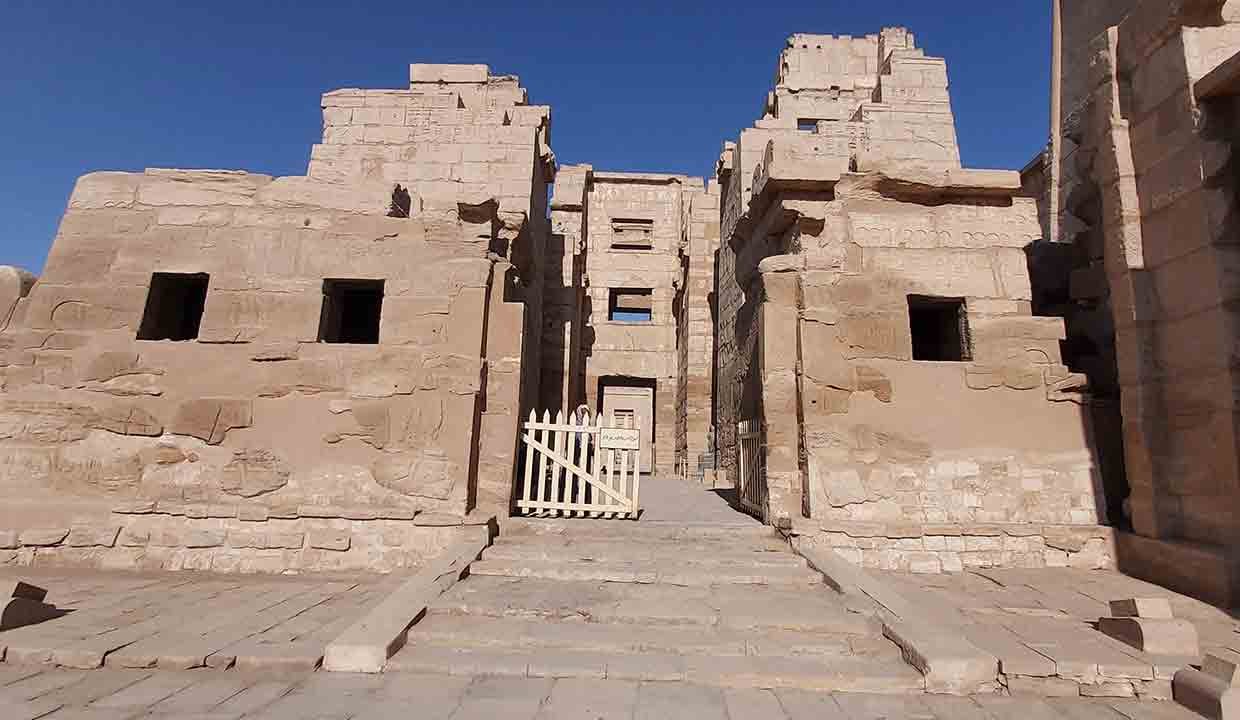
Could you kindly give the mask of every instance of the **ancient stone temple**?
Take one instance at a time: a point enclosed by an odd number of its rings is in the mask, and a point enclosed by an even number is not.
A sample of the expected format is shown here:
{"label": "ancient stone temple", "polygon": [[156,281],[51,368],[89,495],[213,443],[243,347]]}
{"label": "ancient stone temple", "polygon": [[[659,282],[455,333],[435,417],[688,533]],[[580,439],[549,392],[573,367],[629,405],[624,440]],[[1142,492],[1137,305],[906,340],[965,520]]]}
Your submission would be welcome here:
{"label": "ancient stone temple", "polygon": [[[0,563],[265,571],[408,568],[441,549],[467,526],[507,520],[536,483],[578,517],[629,491],[622,485],[579,494],[576,481],[600,483],[603,450],[637,452],[644,474],[734,492],[737,505],[788,535],[869,568],[934,573],[982,567],[1120,567],[1224,603],[1236,597],[1237,484],[1228,236],[1235,198],[1231,158],[1239,13],[1223,0],[1065,4],[1053,145],[1022,172],[962,167],[946,64],[900,27],[861,37],[797,34],[787,38],[761,117],[724,145],[711,179],[556,163],[548,107],[531,105],[519,80],[478,65],[412,65],[405,89],[332,91],[322,97],[323,131],[304,176],[282,178],[213,169],[90,174],[78,180],[42,275],[0,270]],[[532,433],[526,419],[546,414],[578,422],[583,407],[602,423],[582,437]],[[561,459],[533,468],[533,448]]]}
{"label": "ancient stone temple", "polygon": [[588,166],[566,166],[558,172],[552,202],[553,242],[564,258],[548,256],[563,266],[562,286],[547,285],[546,348],[563,348],[562,363],[544,362],[544,406],[573,408],[583,403],[605,412],[633,413],[641,418],[645,444],[643,465],[663,473],[698,473],[699,459],[707,452],[710,436],[713,333],[710,310],[714,254],[718,247],[718,197],[706,191],[702,179],[668,175],[600,172]]}
{"label": "ancient stone temple", "polygon": [[[722,198],[722,244],[718,264],[718,412],[722,447],[731,445],[736,421],[760,419],[766,451],[767,518],[827,543],[863,566],[924,570],[959,570],[964,565],[1102,565],[1109,562],[1108,533],[1098,526],[1100,492],[1081,395],[1084,378],[1061,363],[1062,319],[1031,315],[1031,286],[1023,248],[1040,237],[1036,202],[1019,196],[1021,182],[1016,172],[963,169],[959,159],[944,59],[927,56],[904,29],[890,29],[866,38],[794,35],[781,55],[776,87],[768,96],[766,115],[725,147],[717,172]],[[724,456],[729,476],[737,476],[733,458]]]}
{"label": "ancient stone temple", "polygon": [[485,66],[413,66],[406,90],[339,90],[323,96],[324,141],[312,149],[307,176],[277,178],[230,171],[149,170],[143,173],[96,173],[80,178],[43,273],[34,287],[22,276],[6,279],[0,482],[6,499],[0,524],[15,531],[6,560],[226,570],[398,568],[438,549],[466,519],[507,508],[519,410],[537,403],[540,322],[548,225],[547,188],[554,174],[547,108],[529,105],[516,77],[490,77]]}

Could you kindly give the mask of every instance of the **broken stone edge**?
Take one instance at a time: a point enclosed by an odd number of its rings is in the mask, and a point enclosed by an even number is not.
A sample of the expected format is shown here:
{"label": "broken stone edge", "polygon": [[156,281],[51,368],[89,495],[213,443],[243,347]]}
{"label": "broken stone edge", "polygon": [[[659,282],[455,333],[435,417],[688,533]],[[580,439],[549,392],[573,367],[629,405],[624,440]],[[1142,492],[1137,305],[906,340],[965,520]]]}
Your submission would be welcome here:
{"label": "broken stone edge", "polygon": [[904,660],[924,675],[926,693],[965,695],[993,692],[999,681],[999,664],[997,658],[968,642],[955,628],[945,625],[941,618],[930,616],[890,587],[839,556],[829,547],[817,547],[791,536],[790,542],[795,552],[805,558],[811,567],[823,575],[827,584],[840,593],[865,595],[880,606],[879,618],[885,636],[900,648]]}
{"label": "broken stone edge", "polygon": [[457,540],[412,577],[400,586],[362,618],[344,631],[325,648],[323,670],[335,672],[381,673],[389,658],[405,645],[409,628],[422,616],[430,604],[467,574],[469,567],[491,543],[496,525],[493,519],[487,526],[466,528],[464,537]]}
{"label": "broken stone edge", "polygon": [[1204,717],[1214,720],[1221,720],[1240,716],[1240,688],[1233,687],[1225,681],[1191,667],[1186,667],[1175,673],[1173,680],[1173,697],[1176,703]]}

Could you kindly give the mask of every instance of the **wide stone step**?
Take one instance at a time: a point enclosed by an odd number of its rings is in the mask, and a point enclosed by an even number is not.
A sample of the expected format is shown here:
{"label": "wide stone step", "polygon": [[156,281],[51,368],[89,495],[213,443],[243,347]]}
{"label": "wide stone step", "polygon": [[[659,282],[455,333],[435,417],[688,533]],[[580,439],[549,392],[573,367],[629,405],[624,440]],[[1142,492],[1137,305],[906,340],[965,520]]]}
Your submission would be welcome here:
{"label": "wide stone step", "polygon": [[524,538],[513,541],[505,537],[485,552],[483,558],[489,560],[571,561],[582,560],[643,562],[649,563],[668,560],[700,566],[807,567],[804,559],[788,550],[786,546],[780,548],[760,546],[748,547],[720,544],[652,542],[629,543],[591,539],[579,541],[557,536]]}
{"label": "wide stone step", "polygon": [[506,650],[572,650],[615,654],[660,653],[686,655],[789,657],[862,656],[900,660],[899,648],[883,637],[772,630],[755,632],[708,626],[676,627],[587,622],[580,619],[557,621],[438,615],[419,623],[409,633],[408,641],[411,645]]}
{"label": "wide stone step", "polygon": [[471,564],[471,575],[542,578],[567,581],[596,581],[620,583],[664,584],[683,586],[754,585],[794,587],[809,587],[823,585],[822,575],[805,567],[749,567],[738,565],[705,565],[666,561],[652,562],[637,562],[574,560],[536,560],[514,559],[494,560],[484,559]]}
{"label": "wide stone step", "polygon": [[389,660],[385,672],[404,672],[544,678],[577,678],[643,681],[676,681],[719,687],[756,688],[789,688],[824,691],[886,693],[917,693],[924,689],[922,675],[899,660],[841,656],[813,658],[748,656],[687,656],[663,653],[619,654],[572,651],[548,651],[506,650],[408,645]]}
{"label": "wide stone step", "polygon": [[692,539],[715,540],[730,540],[734,542],[743,542],[777,537],[773,528],[757,523],[667,523],[624,520],[572,519],[539,519],[511,518],[506,520],[501,528],[501,538],[524,536],[568,536],[578,539],[588,538],[648,540],[669,540],[680,541]]}
{"label": "wide stone step", "polygon": [[636,623],[656,625],[710,625],[738,629],[770,629],[863,635],[878,634],[880,625],[869,615],[853,611],[844,605],[844,599],[825,585],[792,589],[757,585],[685,586],[588,581],[573,581],[534,577],[517,578],[500,576],[474,575],[453,587],[430,608],[427,613],[535,619],[579,618],[595,622]]}
{"label": "wide stone step", "polygon": [[579,530],[559,525],[546,528],[505,528],[498,542],[523,544],[556,541],[563,543],[583,543],[674,546],[692,546],[716,552],[739,550],[749,551],[762,549],[789,552],[790,548],[786,539],[764,526],[667,526],[663,524],[642,525],[635,523],[621,523],[617,526],[599,528],[589,525]]}

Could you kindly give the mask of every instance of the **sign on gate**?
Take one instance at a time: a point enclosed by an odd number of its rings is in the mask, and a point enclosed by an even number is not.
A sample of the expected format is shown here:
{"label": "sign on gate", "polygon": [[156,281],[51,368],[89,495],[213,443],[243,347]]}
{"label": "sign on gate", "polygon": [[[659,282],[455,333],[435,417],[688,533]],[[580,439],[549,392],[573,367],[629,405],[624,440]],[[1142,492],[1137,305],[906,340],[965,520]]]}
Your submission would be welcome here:
{"label": "sign on gate", "polygon": [[601,428],[599,432],[599,446],[604,449],[627,450],[640,450],[640,430],[624,428]]}

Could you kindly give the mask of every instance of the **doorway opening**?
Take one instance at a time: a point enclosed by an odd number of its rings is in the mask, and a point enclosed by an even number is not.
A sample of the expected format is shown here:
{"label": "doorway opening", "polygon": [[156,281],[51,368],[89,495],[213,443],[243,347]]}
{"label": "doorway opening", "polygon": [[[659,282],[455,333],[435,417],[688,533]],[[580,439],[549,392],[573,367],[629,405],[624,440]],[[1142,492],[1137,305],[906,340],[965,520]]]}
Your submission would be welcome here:
{"label": "doorway opening", "polygon": [[641,431],[640,450],[642,469],[644,473],[654,472],[656,427],[655,412],[656,389],[657,383],[655,379],[623,376],[608,376],[599,379],[597,405],[606,420],[614,416],[619,425],[631,427],[640,426]]}

